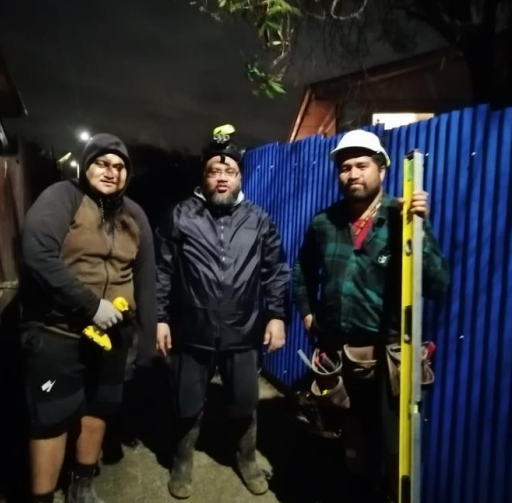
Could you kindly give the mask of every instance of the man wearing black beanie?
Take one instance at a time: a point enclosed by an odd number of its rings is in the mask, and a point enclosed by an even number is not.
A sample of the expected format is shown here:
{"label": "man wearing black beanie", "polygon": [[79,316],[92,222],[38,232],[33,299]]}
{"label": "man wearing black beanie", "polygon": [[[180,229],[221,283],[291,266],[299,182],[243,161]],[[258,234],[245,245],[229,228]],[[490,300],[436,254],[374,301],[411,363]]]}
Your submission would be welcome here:
{"label": "man wearing black beanie", "polygon": [[[152,355],[156,330],[154,259],[152,234],[145,215],[139,206],[124,196],[132,171],[128,153],[122,141],[110,134],[99,134],[90,139],[84,150],[79,180],[60,182],[48,188],[37,200],[28,213],[22,235],[22,251],[25,275],[22,290],[24,328],[22,332],[22,343],[26,356],[25,372],[31,436],[30,444],[32,500],[39,503],[52,502],[63,461],[68,434],[76,433],[76,462],[72,470],[67,503],[101,503],[92,486],[102,445],[106,419],[117,411],[121,402],[124,377],[128,351],[137,340],[139,362],[147,361]],[[113,347],[108,351],[83,335],[83,330],[90,325],[107,332]],[[126,299],[135,315],[129,323],[111,302],[118,297]]]}

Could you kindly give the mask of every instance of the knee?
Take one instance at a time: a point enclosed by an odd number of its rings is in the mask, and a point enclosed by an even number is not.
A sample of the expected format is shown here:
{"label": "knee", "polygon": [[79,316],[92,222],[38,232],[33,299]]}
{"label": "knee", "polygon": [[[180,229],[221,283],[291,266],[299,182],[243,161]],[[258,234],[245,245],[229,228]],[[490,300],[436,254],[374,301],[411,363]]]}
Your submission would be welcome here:
{"label": "knee", "polygon": [[82,431],[87,431],[88,433],[95,434],[95,433],[99,434],[104,432],[106,425],[105,421],[99,417],[89,416],[84,416],[81,421],[81,425]]}

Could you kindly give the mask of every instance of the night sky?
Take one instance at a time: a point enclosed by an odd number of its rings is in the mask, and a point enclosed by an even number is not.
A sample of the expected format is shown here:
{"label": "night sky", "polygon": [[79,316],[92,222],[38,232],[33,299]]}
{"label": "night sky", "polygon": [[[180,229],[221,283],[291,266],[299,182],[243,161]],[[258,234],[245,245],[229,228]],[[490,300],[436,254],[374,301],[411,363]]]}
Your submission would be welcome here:
{"label": "night sky", "polygon": [[121,136],[125,141],[151,144],[166,148],[198,150],[214,126],[229,122],[238,128],[237,140],[242,144],[253,145],[286,140],[302,91],[302,86],[292,87],[284,98],[272,100],[254,96],[244,74],[244,63],[258,46],[255,34],[242,22],[219,23],[189,6],[187,0],[102,0],[80,1],[47,0],[38,2],[2,0],[0,10],[0,46],[27,109],[29,116],[17,121],[4,121],[8,133],[17,132],[38,142],[45,147],[54,146],[57,153],[81,148],[76,138],[77,131],[85,128],[92,132],[108,131]]}
{"label": "night sky", "polygon": [[[128,143],[150,144],[167,149],[186,149],[197,153],[214,126],[229,122],[237,126],[237,142],[248,147],[286,140],[306,83],[342,73],[336,64],[328,66],[311,48],[311,37],[306,37],[308,49],[296,57],[288,81],[288,95],[272,100],[251,95],[252,88],[244,73],[244,64],[260,46],[255,34],[243,21],[219,23],[189,5],[188,0],[39,0],[0,0],[0,48],[27,108],[28,116],[16,121],[4,120],[7,132],[36,140],[44,148],[54,147],[57,156],[71,149],[75,153],[82,149],[76,134],[85,128],[92,133],[110,132],[118,135]],[[391,55],[381,42],[377,42],[366,57],[368,66],[404,56]],[[418,50],[427,50],[439,43],[422,36]],[[343,68],[348,71],[351,61],[345,61]]]}

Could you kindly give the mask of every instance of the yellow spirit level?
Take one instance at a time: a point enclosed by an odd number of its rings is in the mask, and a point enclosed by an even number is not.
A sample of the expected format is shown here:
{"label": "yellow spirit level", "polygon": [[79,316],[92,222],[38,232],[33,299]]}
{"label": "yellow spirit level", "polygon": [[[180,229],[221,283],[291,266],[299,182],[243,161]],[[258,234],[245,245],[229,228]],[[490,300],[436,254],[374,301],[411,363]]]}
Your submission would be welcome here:
{"label": "yellow spirit level", "polygon": [[421,491],[420,477],[421,467],[421,414],[420,409],[421,393],[422,291],[423,220],[419,217],[408,215],[414,191],[423,191],[423,154],[416,149],[404,158],[403,196],[405,200],[403,211],[402,246],[402,285],[401,308],[401,357],[400,380],[400,415],[399,438],[399,503],[420,503]]}

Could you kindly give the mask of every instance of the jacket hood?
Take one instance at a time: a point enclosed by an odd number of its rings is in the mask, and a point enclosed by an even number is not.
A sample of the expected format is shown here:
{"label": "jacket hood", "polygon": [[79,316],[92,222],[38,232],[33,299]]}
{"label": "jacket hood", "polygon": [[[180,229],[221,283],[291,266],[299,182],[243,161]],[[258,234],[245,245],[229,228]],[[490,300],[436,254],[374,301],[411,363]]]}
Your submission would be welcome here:
{"label": "jacket hood", "polygon": [[[126,191],[132,175],[132,168],[131,163],[126,146],[119,138],[113,135],[105,133],[100,133],[92,137],[87,143],[84,148],[82,156],[82,162],[80,168],[79,180],[82,187],[88,194],[93,196],[97,199],[120,199]],[[127,173],[127,177],[125,185],[123,189],[117,193],[110,196],[105,196],[92,189],[86,177],[86,172],[94,160],[100,156],[109,153],[117,155],[125,162]]]}

